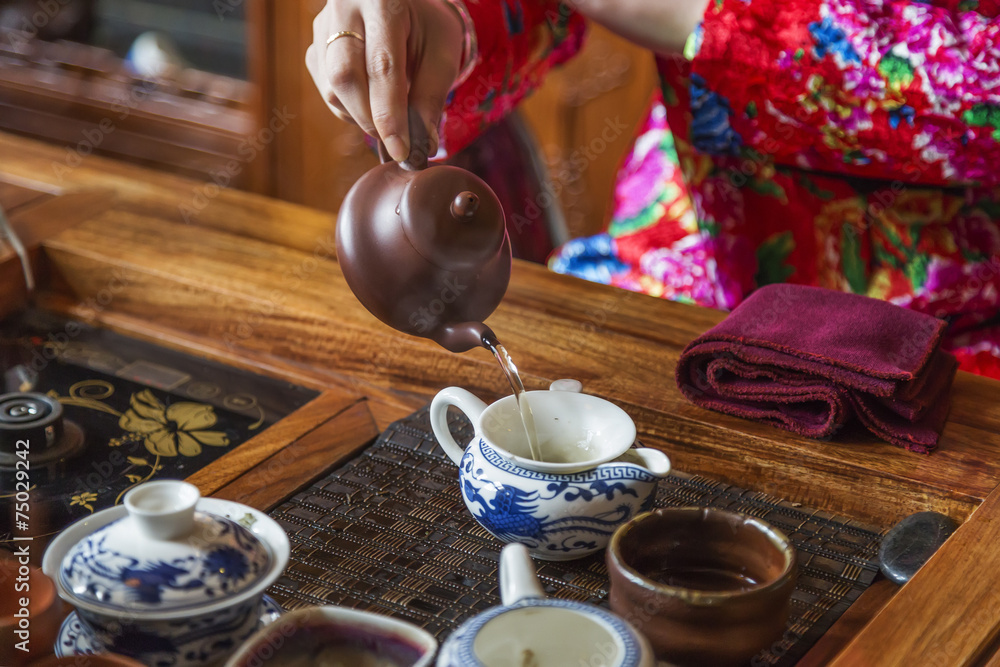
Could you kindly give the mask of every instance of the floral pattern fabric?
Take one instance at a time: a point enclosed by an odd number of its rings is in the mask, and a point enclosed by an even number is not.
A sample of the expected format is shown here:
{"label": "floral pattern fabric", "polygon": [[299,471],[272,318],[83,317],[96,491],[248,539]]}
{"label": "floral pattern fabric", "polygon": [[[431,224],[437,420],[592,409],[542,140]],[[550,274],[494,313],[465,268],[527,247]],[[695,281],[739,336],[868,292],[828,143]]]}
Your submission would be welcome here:
{"label": "floral pattern fabric", "polygon": [[946,344],[967,370],[1000,378],[1000,28],[1000,2],[986,0],[711,0],[701,25],[689,41],[684,58],[659,59],[662,90],[621,169],[615,191],[615,209],[606,234],[568,243],[550,259],[552,269],[667,298],[730,310],[756,288],[776,281],[808,284],[877,297],[948,320],[950,327]]}
{"label": "floral pattern fabric", "polygon": [[561,3],[538,0],[466,0],[466,6],[476,27],[479,61],[469,77],[451,92],[446,105],[441,136],[443,148],[450,154],[458,152],[490,125],[500,120],[514,109],[519,101],[540,85],[549,69],[574,55],[580,48],[584,33],[584,23],[581,17]]}

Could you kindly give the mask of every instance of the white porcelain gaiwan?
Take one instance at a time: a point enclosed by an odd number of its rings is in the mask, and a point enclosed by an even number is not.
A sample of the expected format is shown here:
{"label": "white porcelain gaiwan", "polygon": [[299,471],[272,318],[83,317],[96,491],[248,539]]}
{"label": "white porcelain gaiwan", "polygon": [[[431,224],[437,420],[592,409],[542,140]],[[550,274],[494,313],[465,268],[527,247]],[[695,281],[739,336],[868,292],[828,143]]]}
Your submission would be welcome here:
{"label": "white porcelain gaiwan", "polygon": [[[489,406],[466,390],[450,386],[437,394],[430,405],[431,428],[443,450],[459,466],[459,482],[466,505],[478,522],[500,540],[527,545],[534,557],[547,560],[571,560],[603,550],[615,529],[636,515],[651,508],[659,479],[669,473],[670,461],[660,450],[633,447],[637,433],[632,419],[613,403],[592,395],[558,390],[527,392],[543,456],[538,462],[531,457],[517,404],[511,395]],[[458,446],[449,429],[447,411],[450,406],[458,407],[472,421],[476,433],[466,447]]]}
{"label": "white porcelain gaiwan", "polygon": [[235,503],[201,498],[196,486],[173,479],[141,483],[125,495],[124,506],[109,508],[66,528],[49,546],[43,560],[43,571],[55,581],[59,595],[76,608],[77,617],[95,644],[108,651],[128,655],[148,665],[179,667],[210,664],[229,654],[259,627],[263,591],[283,572],[291,552],[285,531],[265,515]]}
{"label": "white porcelain gaiwan", "polygon": [[546,598],[526,548],[519,544],[509,544],[502,549],[500,561],[500,582],[502,606],[491,608],[467,621],[447,638],[438,656],[437,667],[506,667],[576,665],[600,667],[652,667],[656,664],[649,642],[627,622],[605,609],[580,602]]}

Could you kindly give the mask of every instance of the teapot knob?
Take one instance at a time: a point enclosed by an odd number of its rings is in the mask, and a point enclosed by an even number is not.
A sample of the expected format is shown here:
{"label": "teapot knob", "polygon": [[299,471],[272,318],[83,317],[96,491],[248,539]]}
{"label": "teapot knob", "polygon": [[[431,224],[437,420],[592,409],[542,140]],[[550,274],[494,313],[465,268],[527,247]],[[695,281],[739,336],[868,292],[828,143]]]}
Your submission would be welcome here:
{"label": "teapot knob", "polygon": [[418,254],[437,269],[462,273],[470,277],[481,274],[483,283],[506,282],[509,251],[503,212],[499,200],[486,183],[470,172],[448,165],[438,165],[419,172],[405,186],[399,201],[399,221],[406,239]]}
{"label": "teapot knob", "polygon": [[479,197],[474,193],[469,191],[465,191],[458,194],[452,203],[451,208],[452,215],[458,220],[469,220],[473,219],[479,207]]}

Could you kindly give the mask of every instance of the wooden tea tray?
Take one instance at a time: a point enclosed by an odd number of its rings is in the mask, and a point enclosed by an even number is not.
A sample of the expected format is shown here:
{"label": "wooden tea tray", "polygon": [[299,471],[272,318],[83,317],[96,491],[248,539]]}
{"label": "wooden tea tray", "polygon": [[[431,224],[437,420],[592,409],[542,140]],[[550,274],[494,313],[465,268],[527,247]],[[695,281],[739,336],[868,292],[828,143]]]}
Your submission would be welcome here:
{"label": "wooden tea tray", "polygon": [[[31,250],[37,283],[34,305],[322,391],[317,399],[190,478],[205,492],[269,510],[367,446],[392,422],[409,415],[445,385],[460,385],[489,400],[505,392],[500,370],[485,351],[454,355],[428,342],[399,335],[372,318],[349,292],[335,259],[333,215],[150,171],[90,156],[68,173],[54,173],[65,151],[0,133],[0,201]],[[586,391],[617,401],[634,419],[643,443],[666,450],[677,469],[864,522],[882,531],[913,512],[937,509],[963,524],[938,554],[903,588],[878,578],[800,662],[804,665],[992,665],[1000,624],[1000,455],[1000,383],[960,372],[955,382],[951,413],[938,452],[925,457],[858,435],[846,440],[814,441],[760,424],[703,410],[688,403],[674,386],[673,368],[684,345],[723,318],[723,313],[651,298],[550,273],[542,267],[516,262],[507,296],[489,322],[515,358],[529,388],[544,388],[553,378],[572,377],[582,380]],[[0,315],[27,303],[17,255],[0,244]]]}

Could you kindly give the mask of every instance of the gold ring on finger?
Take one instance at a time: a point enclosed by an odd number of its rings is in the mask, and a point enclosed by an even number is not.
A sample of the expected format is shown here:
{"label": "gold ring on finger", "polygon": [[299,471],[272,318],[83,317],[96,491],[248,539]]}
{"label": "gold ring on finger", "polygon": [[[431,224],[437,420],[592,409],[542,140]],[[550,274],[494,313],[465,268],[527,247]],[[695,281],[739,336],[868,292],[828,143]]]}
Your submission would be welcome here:
{"label": "gold ring on finger", "polygon": [[344,30],[333,34],[327,39],[326,45],[328,46],[341,37],[349,37],[357,39],[364,45],[365,40],[363,36],[357,32],[350,30]]}

